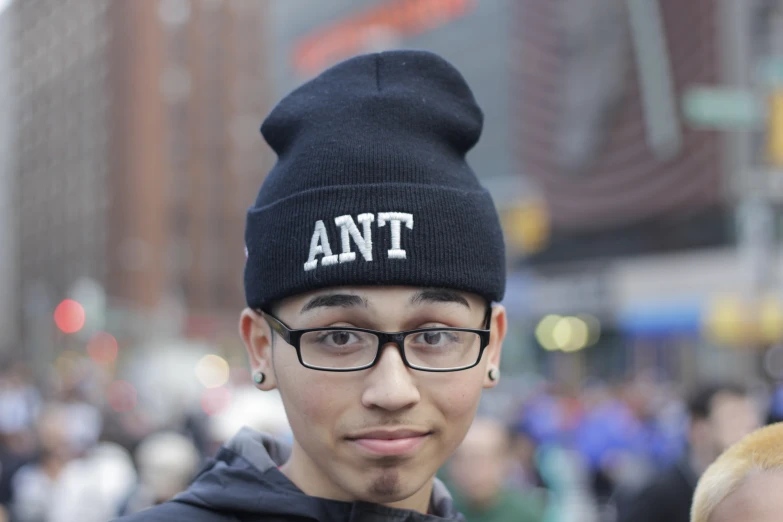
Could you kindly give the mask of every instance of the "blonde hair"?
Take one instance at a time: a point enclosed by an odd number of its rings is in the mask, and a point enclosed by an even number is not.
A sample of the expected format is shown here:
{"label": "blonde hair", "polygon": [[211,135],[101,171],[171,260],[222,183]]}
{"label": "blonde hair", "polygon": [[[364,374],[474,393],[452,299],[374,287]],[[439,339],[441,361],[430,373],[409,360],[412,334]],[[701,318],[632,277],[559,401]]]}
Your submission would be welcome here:
{"label": "blonde hair", "polygon": [[757,472],[783,470],[783,423],[778,423],[758,430],[748,435],[725,451],[706,471],[699,481],[695,493],[691,511],[691,522],[707,522],[718,504],[739,488],[748,477]]}

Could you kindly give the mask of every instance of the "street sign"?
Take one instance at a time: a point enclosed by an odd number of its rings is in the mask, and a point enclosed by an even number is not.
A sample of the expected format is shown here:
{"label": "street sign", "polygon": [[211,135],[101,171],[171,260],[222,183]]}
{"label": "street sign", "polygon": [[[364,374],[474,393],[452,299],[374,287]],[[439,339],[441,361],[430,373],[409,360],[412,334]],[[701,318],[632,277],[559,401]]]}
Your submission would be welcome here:
{"label": "street sign", "polygon": [[756,69],[756,76],[758,81],[763,84],[768,86],[775,87],[783,86],[783,57],[771,57],[761,61]]}
{"label": "street sign", "polygon": [[715,129],[737,130],[743,128],[752,129],[761,128],[764,124],[764,110],[759,99],[751,92],[745,90],[726,88],[697,87],[689,89],[683,96],[682,106],[685,116],[693,125]]}

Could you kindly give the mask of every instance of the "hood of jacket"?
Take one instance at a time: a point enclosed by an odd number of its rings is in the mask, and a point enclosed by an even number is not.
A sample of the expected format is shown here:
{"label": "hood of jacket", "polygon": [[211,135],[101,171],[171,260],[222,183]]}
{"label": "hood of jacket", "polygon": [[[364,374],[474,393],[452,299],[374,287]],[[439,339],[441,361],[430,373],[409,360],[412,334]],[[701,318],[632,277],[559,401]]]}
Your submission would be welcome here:
{"label": "hood of jacket", "polygon": [[186,491],[175,497],[174,502],[186,504],[198,508],[233,516],[242,521],[272,519],[305,521],[396,522],[433,522],[446,520],[457,522],[464,522],[464,518],[455,510],[451,497],[443,484],[436,478],[431,499],[429,514],[392,508],[367,502],[344,502],[308,496],[289,480],[278,468],[288,460],[291,450],[289,446],[269,436],[244,427],[239,433],[223,446],[216,457],[202,471]]}

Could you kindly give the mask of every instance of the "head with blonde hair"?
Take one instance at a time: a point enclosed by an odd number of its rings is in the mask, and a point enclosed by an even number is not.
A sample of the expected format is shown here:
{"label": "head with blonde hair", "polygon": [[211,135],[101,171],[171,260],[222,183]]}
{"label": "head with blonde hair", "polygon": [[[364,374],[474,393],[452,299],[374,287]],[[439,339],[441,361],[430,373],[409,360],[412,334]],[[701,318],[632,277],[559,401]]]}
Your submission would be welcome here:
{"label": "head with blonde hair", "polygon": [[748,522],[780,521],[783,514],[783,434],[783,423],[778,423],[755,431],[732,446],[711,465],[700,479],[695,493],[691,514],[691,522],[722,522],[730,520]]}

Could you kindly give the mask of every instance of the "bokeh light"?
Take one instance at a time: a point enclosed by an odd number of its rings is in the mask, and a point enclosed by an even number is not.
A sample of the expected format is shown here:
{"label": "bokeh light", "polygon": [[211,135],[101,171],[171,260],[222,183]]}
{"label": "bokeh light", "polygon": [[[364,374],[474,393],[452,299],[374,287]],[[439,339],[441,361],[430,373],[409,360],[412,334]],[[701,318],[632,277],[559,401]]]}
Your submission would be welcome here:
{"label": "bokeh light", "polygon": [[721,344],[739,344],[748,338],[748,324],[746,308],[742,301],[735,296],[727,295],[713,299],[705,312],[704,324],[707,335],[715,342]]}
{"label": "bokeh light", "polygon": [[97,332],[90,340],[87,346],[87,353],[93,361],[99,364],[110,364],[114,362],[118,355],[118,343],[115,337],[106,332]]}
{"label": "bokeh light", "polygon": [[224,411],[231,405],[232,395],[230,390],[221,387],[204,390],[201,397],[201,405],[202,409],[207,415],[214,416]]}
{"label": "bokeh light", "polygon": [[576,352],[596,343],[600,335],[600,324],[597,319],[590,317],[580,317],[552,315],[548,315],[539,322],[535,334],[538,342],[546,351],[553,351]]}
{"label": "bokeh light", "polygon": [[758,319],[758,335],[761,341],[768,344],[772,344],[783,340],[783,304],[777,296],[774,295],[770,296],[766,296],[761,300],[757,315]]}
{"label": "bokeh light", "polygon": [[114,411],[122,413],[131,411],[136,408],[137,400],[137,392],[134,386],[128,381],[118,380],[111,383],[107,390],[107,401],[109,405]]}
{"label": "bokeh light", "polygon": [[558,347],[553,337],[553,332],[556,326],[562,317],[558,315],[548,315],[539,322],[535,332],[536,338],[540,345],[547,351],[554,351],[558,349]]}
{"label": "bokeh light", "polygon": [[588,330],[587,347],[597,344],[601,337],[601,325],[600,320],[596,317],[592,315],[588,314],[582,314],[577,317],[586,323]]}
{"label": "bokeh light", "polygon": [[228,362],[220,356],[213,354],[209,354],[201,358],[198,362],[195,369],[196,377],[203,386],[207,388],[218,388],[224,385],[228,382],[230,375],[230,368]]}
{"label": "bokeh light", "polygon": [[54,314],[54,320],[57,327],[64,333],[68,334],[75,333],[82,329],[85,323],[85,311],[81,304],[71,299],[64,299],[56,308]]}
{"label": "bokeh light", "polygon": [[566,352],[575,352],[587,347],[589,335],[587,323],[583,320],[577,317],[565,317],[558,322],[553,333],[558,348]]}

